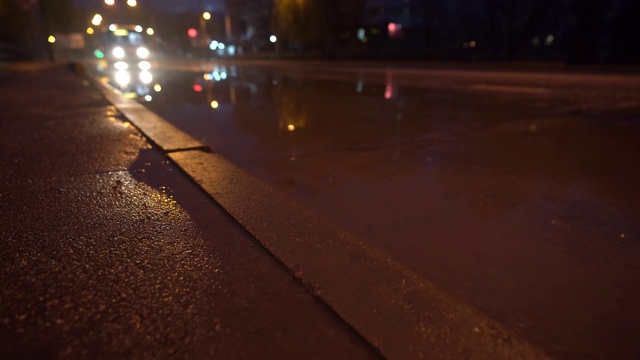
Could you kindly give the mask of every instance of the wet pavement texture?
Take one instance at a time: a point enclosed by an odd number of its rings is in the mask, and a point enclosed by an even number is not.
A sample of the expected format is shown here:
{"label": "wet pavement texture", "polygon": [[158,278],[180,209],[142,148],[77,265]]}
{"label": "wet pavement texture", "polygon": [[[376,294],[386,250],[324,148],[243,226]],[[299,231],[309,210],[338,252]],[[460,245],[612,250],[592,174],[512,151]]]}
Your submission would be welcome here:
{"label": "wet pavement texture", "polygon": [[[102,101],[88,84],[66,73],[66,68],[47,68],[25,73],[0,74],[0,95],[13,102],[0,105],[2,164],[0,180],[0,282],[3,288],[0,298],[0,352],[3,358],[228,358],[377,358],[376,352],[297,281],[222,210],[111,107]],[[50,107],[56,107],[56,112],[45,112]]]}
{"label": "wet pavement texture", "polygon": [[637,336],[640,332],[640,189],[640,83],[638,77],[613,74],[519,72],[366,68],[347,66],[202,66],[206,71],[160,72],[156,79],[159,86],[139,98],[146,106],[232,161],[387,254],[421,276],[515,331],[553,356],[575,358],[628,358],[640,355]]}

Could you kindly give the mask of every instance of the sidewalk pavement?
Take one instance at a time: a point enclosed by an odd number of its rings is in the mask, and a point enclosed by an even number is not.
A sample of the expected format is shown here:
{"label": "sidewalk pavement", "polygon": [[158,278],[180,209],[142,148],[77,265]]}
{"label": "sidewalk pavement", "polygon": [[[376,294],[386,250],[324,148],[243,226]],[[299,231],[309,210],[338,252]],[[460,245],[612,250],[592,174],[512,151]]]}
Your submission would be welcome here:
{"label": "sidewalk pavement", "polygon": [[0,282],[2,286],[0,305],[0,357],[8,359],[91,358],[203,359],[280,358],[352,359],[380,357],[378,353],[329,308],[309,293],[282,265],[177,168],[106,100],[86,78],[75,75],[64,65],[32,64],[0,68],[0,224]]}

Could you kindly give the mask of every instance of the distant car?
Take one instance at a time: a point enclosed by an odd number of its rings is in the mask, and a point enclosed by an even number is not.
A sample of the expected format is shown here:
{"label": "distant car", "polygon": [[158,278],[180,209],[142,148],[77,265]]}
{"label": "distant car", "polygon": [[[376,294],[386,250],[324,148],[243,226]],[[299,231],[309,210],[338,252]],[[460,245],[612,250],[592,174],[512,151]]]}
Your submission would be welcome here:
{"label": "distant car", "polygon": [[104,34],[104,55],[110,69],[113,73],[113,78],[118,85],[125,87],[131,83],[136,83],[140,82],[147,85],[153,81],[153,77],[151,73],[151,65],[150,60],[152,56],[146,36],[142,32],[142,27],[134,25],[114,25],[108,32]]}

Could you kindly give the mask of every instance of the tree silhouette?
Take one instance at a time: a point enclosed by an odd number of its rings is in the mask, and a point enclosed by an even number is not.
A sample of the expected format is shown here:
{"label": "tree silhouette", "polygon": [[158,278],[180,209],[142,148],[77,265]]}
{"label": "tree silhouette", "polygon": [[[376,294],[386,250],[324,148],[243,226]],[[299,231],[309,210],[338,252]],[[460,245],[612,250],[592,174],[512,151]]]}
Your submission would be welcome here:
{"label": "tree silhouette", "polygon": [[76,16],[73,0],[38,0],[38,4],[44,24],[44,26],[48,33],[70,33],[78,30],[78,26]]}
{"label": "tree silhouette", "polygon": [[272,18],[272,28],[274,32],[279,38],[281,43],[285,41],[291,48],[298,49],[312,47],[316,46],[320,39],[321,33],[321,29],[323,28],[321,12],[321,1],[317,0],[275,0]]}
{"label": "tree silhouette", "polygon": [[569,29],[568,43],[569,59],[569,63],[593,63],[598,61],[598,51],[601,39],[605,32],[606,18],[609,11],[613,8],[614,2],[611,0],[575,0],[570,4],[569,9],[575,21],[575,25]]}
{"label": "tree silhouette", "polygon": [[640,63],[640,48],[638,45],[640,42],[640,1],[634,0],[623,0],[614,15],[610,18],[611,28],[611,60],[616,63]]}

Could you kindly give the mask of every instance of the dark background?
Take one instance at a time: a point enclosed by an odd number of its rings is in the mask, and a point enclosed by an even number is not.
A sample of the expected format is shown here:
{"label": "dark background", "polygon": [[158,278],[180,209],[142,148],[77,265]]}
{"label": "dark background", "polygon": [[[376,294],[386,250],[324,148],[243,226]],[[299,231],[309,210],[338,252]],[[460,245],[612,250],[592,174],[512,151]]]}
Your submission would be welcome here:
{"label": "dark background", "polygon": [[[94,13],[104,14],[105,22],[134,23],[155,28],[158,42],[163,42],[168,52],[183,55],[192,52],[194,45],[187,36],[187,28],[197,28],[202,34],[200,17],[203,11],[211,11],[212,19],[207,22],[207,38],[234,44],[243,49],[239,57],[274,57],[338,59],[398,59],[444,61],[493,61],[562,62],[570,64],[638,64],[640,60],[640,1],[634,0],[307,0],[195,0],[183,2],[140,0],[135,8],[128,7],[125,0],[116,1],[116,5],[109,7],[99,0],[0,0],[0,54],[35,58],[46,57],[46,39],[50,34],[79,32],[84,34]],[[269,35],[278,35],[278,43],[271,44]]]}

